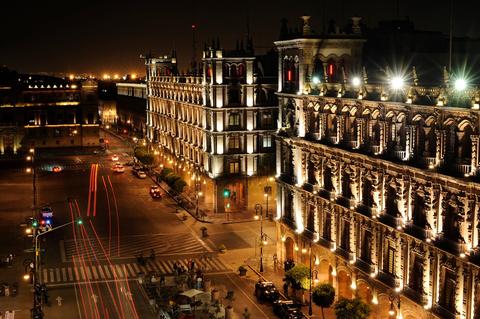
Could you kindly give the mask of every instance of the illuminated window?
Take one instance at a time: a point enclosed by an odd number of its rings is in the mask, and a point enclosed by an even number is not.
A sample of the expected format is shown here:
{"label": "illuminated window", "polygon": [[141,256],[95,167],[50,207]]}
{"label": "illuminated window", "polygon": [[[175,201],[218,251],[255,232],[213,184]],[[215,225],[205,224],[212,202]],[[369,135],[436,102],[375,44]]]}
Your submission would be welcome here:
{"label": "illuminated window", "polygon": [[240,165],[239,161],[233,161],[229,163],[229,173],[231,174],[235,174],[240,172]]}
{"label": "illuminated window", "polygon": [[263,138],[263,146],[264,148],[268,148],[272,147],[272,136],[270,135],[265,135]]}
{"label": "illuminated window", "polygon": [[238,113],[231,113],[229,116],[229,123],[228,121],[229,126],[239,126],[240,124],[240,114]]}
{"label": "illuminated window", "polygon": [[238,136],[230,136],[228,140],[228,146],[230,150],[235,149],[235,150],[240,148],[240,137]]}
{"label": "illuminated window", "polygon": [[292,81],[292,70],[288,70],[287,73],[287,79],[288,81]]}

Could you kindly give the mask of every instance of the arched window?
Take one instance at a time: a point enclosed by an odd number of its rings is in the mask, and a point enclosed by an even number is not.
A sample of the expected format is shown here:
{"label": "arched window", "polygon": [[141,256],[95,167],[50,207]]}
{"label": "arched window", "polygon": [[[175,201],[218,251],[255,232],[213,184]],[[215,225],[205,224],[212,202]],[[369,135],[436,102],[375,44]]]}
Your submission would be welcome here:
{"label": "arched window", "polygon": [[237,72],[237,76],[241,77],[244,76],[245,71],[245,67],[244,64],[239,64],[238,67]]}
{"label": "arched window", "polygon": [[230,76],[232,77],[236,77],[237,75],[237,68],[235,64],[232,64],[230,67]]}
{"label": "arched window", "polygon": [[331,82],[336,82],[337,74],[337,69],[336,64],[334,60],[329,60],[327,64],[327,75],[330,83]]}

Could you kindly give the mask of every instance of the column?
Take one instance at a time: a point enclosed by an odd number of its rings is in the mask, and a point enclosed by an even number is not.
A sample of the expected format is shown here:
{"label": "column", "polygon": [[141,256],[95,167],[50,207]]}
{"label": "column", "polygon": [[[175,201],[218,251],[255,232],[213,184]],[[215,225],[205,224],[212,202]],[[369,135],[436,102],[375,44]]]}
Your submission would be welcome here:
{"label": "column", "polygon": [[455,307],[457,311],[457,313],[455,317],[459,319],[464,319],[465,317],[465,310],[463,306],[464,294],[464,272],[463,263],[460,262],[456,273],[456,277],[455,298]]}
{"label": "column", "polygon": [[470,136],[472,144],[471,151],[471,174],[474,175],[476,174],[477,167],[478,163],[478,159],[479,139],[479,135],[472,135]]}
{"label": "column", "polygon": [[396,287],[404,288],[403,287],[403,282],[402,251],[402,245],[400,236],[397,234],[396,242],[395,261],[395,283]]}
{"label": "column", "polygon": [[356,234],[355,230],[356,228],[355,219],[354,215],[350,213],[349,224],[349,251],[350,259],[355,261],[357,257],[356,253],[357,251],[355,248],[357,247],[356,242]]}
{"label": "column", "polygon": [[423,297],[423,304],[429,307],[432,305],[432,288],[430,284],[430,249],[427,245],[423,261],[423,279],[422,277],[423,289],[424,292]]}

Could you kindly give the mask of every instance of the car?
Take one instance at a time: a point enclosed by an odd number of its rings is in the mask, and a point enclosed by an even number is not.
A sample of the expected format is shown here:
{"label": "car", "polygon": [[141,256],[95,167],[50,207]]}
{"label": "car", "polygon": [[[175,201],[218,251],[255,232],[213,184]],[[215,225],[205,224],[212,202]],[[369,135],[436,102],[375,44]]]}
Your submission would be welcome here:
{"label": "car", "polygon": [[118,161],[119,159],[118,155],[114,154],[113,156],[112,154],[111,160],[114,161]]}
{"label": "car", "polygon": [[159,186],[155,185],[152,185],[150,188],[150,194],[153,199],[160,199],[162,197]]}
{"label": "car", "polygon": [[278,290],[275,286],[274,283],[266,281],[258,281],[255,285],[255,296],[256,296],[258,300],[262,300],[272,302],[279,299],[280,295]]}
{"label": "car", "polygon": [[137,174],[135,173],[143,168],[139,165],[137,164],[136,164],[133,166],[132,167],[132,173],[135,174]]}
{"label": "car", "polygon": [[141,170],[138,170],[136,174],[138,178],[143,179],[145,179],[147,176],[145,172]]}
{"label": "car", "polygon": [[122,164],[116,164],[113,169],[115,171],[113,172],[120,173],[121,173],[125,172],[125,168],[124,167]]}
{"label": "car", "polygon": [[135,164],[134,161],[131,160],[131,161],[126,162],[125,165],[128,166],[133,166]]}
{"label": "car", "polygon": [[[288,319],[301,318],[302,314],[300,310],[301,309],[301,305],[291,300],[277,300],[273,302],[273,312],[280,318]],[[301,316],[299,317],[297,316],[299,315]]]}
{"label": "car", "polygon": [[52,169],[52,172],[57,173],[62,171],[62,168],[58,166],[54,166]]}

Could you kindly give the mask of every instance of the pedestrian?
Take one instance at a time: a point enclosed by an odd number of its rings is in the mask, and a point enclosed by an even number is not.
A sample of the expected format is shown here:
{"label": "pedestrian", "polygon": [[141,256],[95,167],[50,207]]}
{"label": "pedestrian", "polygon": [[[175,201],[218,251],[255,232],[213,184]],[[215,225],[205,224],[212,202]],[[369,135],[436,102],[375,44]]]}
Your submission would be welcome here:
{"label": "pedestrian", "polygon": [[250,314],[247,307],[245,307],[243,314],[242,313],[243,319],[250,319]]}

